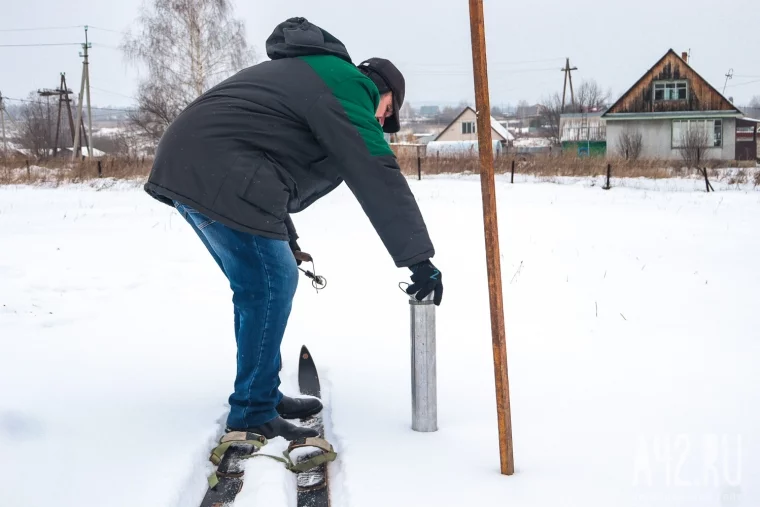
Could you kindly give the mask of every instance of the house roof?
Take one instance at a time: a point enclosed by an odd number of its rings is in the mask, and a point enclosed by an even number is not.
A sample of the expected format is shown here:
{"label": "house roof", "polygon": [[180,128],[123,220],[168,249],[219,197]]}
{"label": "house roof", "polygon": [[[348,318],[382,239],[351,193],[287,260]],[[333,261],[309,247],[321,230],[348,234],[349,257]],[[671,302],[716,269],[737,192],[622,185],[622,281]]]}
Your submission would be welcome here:
{"label": "house roof", "polygon": [[606,111],[593,111],[595,112],[573,113],[561,113],[560,118],[572,119],[576,118],[580,119],[585,118],[592,118],[603,117]]}
{"label": "house roof", "polygon": [[641,83],[648,79],[657,67],[670,56],[674,56],[680,60],[687,69],[694,73],[696,77],[702,81],[727,104],[735,111],[741,113],[729,100],[697,72],[671,48],[651,67],[643,74],[641,78],[634,83],[603,115],[605,118],[622,116],[624,114],[645,114],[648,118],[655,114],[649,112],[643,113],[616,113],[614,112],[618,105],[624,102],[630,94],[634,92]]}
{"label": "house roof", "polygon": [[671,112],[654,112],[632,113],[616,113],[609,116],[604,115],[604,119],[609,121],[616,120],[675,119],[686,119],[690,118],[699,119],[722,118],[742,118],[742,113],[735,111],[673,111]]}
{"label": "house roof", "polygon": [[505,128],[491,115],[491,128],[495,131],[500,135],[507,141],[512,141],[516,138]]}
{"label": "house roof", "polygon": [[[496,131],[503,138],[508,141],[511,141],[515,139],[513,135],[506,129],[492,116],[490,116],[492,130]],[[437,135],[434,141],[436,141],[464,115],[468,110],[474,112],[477,117],[477,113],[471,106],[467,106]]]}
{"label": "house roof", "polygon": [[538,104],[533,105],[518,107],[516,111],[516,117],[535,117],[540,116],[540,105]]}

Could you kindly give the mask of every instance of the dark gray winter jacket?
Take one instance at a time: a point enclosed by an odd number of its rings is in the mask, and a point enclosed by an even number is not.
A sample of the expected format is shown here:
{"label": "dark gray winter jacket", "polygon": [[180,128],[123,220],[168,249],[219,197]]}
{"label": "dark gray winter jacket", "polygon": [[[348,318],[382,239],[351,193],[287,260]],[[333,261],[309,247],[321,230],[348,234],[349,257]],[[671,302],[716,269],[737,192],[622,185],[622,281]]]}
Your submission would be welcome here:
{"label": "dark gray winter jacket", "polygon": [[302,18],[293,18],[278,26],[267,41],[267,52],[271,60],[243,70],[206,92],[183,111],[167,130],[159,144],[151,174],[144,188],[148,193],[167,204],[173,199],[193,207],[213,219],[238,230],[276,239],[296,239],[289,214],[300,212],[345,181],[358,200],[398,267],[409,266],[434,256],[434,249],[417,204],[375,117],[380,95],[376,86],[354,66],[343,44],[328,33]]}

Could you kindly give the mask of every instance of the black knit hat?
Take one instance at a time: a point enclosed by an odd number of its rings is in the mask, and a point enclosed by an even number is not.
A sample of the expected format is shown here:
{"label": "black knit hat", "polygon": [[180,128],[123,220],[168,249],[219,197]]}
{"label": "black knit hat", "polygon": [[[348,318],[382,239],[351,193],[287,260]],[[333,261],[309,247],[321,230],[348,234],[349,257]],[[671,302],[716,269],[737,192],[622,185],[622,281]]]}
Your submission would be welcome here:
{"label": "black knit hat", "polygon": [[370,78],[377,87],[381,95],[390,91],[393,95],[393,115],[385,119],[383,127],[384,132],[389,133],[397,133],[400,129],[400,119],[399,112],[403,104],[405,95],[405,79],[399,70],[388,60],[380,58],[371,58],[360,63],[358,67],[361,72]]}

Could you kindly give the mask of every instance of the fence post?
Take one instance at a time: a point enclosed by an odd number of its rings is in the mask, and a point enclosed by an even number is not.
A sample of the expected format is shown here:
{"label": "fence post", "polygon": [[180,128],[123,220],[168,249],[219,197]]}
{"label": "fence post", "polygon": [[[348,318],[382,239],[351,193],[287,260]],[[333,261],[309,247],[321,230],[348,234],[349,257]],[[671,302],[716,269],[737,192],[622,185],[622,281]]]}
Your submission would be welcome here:
{"label": "fence post", "polygon": [[102,164],[101,160],[98,160],[97,163],[98,177],[101,178],[102,176]]}
{"label": "fence post", "polygon": [[703,174],[705,179],[706,186],[706,190],[708,193],[712,190],[714,193],[714,189],[709,181],[706,166],[703,170]]}
{"label": "fence post", "polygon": [[515,164],[515,160],[513,159],[511,163],[511,184],[515,183],[514,182]]}
{"label": "fence post", "polygon": [[410,298],[411,336],[411,364],[412,402],[412,430],[420,432],[437,432],[437,390],[436,367],[435,307],[432,293],[422,301],[417,301],[413,294]]}
{"label": "fence post", "polygon": [[421,163],[420,146],[416,146],[417,156],[417,162],[418,176],[418,180],[422,181],[421,180]]}
{"label": "fence post", "polygon": [[610,180],[611,176],[611,164],[608,164],[607,169],[607,177],[606,184],[603,188],[603,189],[608,190],[611,188],[611,184]]}
{"label": "fence post", "polygon": [[26,163],[26,167],[27,177],[29,180],[30,176],[30,170],[29,161],[27,158]]}

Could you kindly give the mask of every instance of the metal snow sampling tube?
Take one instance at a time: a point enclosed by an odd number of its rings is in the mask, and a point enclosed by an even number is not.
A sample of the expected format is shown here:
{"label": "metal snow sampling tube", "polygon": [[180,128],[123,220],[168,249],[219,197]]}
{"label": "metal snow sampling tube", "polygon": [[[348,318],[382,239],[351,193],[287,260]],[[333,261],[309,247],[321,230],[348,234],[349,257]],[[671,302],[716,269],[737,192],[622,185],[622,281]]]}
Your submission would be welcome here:
{"label": "metal snow sampling tube", "polygon": [[421,301],[417,301],[414,296],[410,297],[411,342],[412,414],[412,430],[420,432],[433,432],[437,431],[436,335],[435,314],[435,307],[432,293]]}

